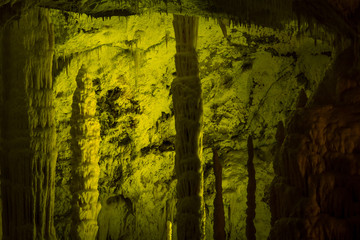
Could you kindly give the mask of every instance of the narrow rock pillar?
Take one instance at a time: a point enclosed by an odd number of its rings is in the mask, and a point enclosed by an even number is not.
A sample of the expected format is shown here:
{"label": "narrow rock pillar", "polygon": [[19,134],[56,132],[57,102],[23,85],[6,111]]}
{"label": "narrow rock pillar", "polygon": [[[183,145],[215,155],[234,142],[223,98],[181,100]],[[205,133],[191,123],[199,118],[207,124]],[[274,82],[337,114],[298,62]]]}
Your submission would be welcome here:
{"label": "narrow rock pillar", "polygon": [[100,130],[100,125],[95,115],[96,111],[96,99],[95,92],[92,85],[92,80],[86,75],[86,71],[83,66],[79,71],[76,79],[77,87],[74,93],[72,109],[71,129],[73,154],[72,171],[73,211],[72,239],[91,240],[95,240],[98,230],[97,217],[101,207],[98,201],[99,193],[98,188],[98,184],[100,169],[98,164],[99,158]]}
{"label": "narrow rock pillar", "polygon": [[256,187],[255,170],[253,161],[254,157],[254,153],[253,140],[251,135],[249,135],[247,143],[248,153],[248,160],[247,164],[248,176],[247,197],[247,207],[246,214],[247,212],[246,223],[246,234],[247,240],[255,240],[256,238],[256,229],[254,224],[256,205],[255,195],[256,193]]}
{"label": "narrow rock pillar", "polygon": [[213,166],[215,178],[215,185],[216,193],[214,201],[214,226],[213,224],[214,231],[214,240],[226,240],[225,223],[225,217],[223,201],[222,192],[222,166],[219,159],[218,154],[216,149],[214,147],[213,152]]}
{"label": "narrow rock pillar", "polygon": [[[3,78],[3,69],[2,67],[3,63],[3,59],[4,58],[0,57],[0,190],[1,188],[1,184],[2,180],[1,173],[1,165],[2,157],[5,155],[4,148],[3,129],[2,128],[4,120],[3,117],[4,101],[4,97]],[[2,231],[3,233],[2,226],[2,204],[2,192],[0,192],[0,239],[2,239]],[[3,32],[1,29],[0,32],[0,56],[4,56],[2,54],[3,48],[3,44],[1,44],[3,42],[2,37],[3,39]]]}
{"label": "narrow rock pillar", "polygon": [[176,51],[175,60],[177,75],[172,84],[173,102],[175,114],[176,139],[175,146],[176,153],[175,164],[177,179],[177,194],[178,198],[176,219],[177,223],[177,232],[178,240],[195,240],[204,239],[204,228],[205,222],[203,196],[203,175],[201,158],[202,152],[202,98],[201,83],[199,77],[198,63],[196,51],[197,36],[198,30],[198,18],[186,16],[174,15],[173,23],[175,32],[176,42]]}
{"label": "narrow rock pillar", "polygon": [[4,91],[3,100],[1,132],[4,143],[3,153],[1,157],[3,209],[3,239],[20,240],[35,239],[39,240],[46,239],[56,239],[53,217],[55,193],[55,167],[57,155],[56,144],[56,135],[53,100],[52,71],[53,45],[54,47],[53,29],[47,9],[34,8],[23,12],[19,21],[6,27],[3,37],[2,46],[2,58],[7,60],[2,62],[2,74]]}

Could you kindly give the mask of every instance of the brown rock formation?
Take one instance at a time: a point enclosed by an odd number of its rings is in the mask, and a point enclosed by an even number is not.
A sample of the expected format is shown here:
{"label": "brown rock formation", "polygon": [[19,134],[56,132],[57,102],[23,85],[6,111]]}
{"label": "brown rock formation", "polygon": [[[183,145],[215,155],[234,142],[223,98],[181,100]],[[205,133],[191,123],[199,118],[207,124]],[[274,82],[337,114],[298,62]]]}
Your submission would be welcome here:
{"label": "brown rock formation", "polygon": [[278,175],[273,182],[271,196],[272,230],[269,239],[360,239],[360,162],[358,158],[360,147],[360,132],[359,69],[352,64],[352,51],[347,51],[339,57],[330,73],[337,83],[338,102],[324,104],[325,96],[314,98],[321,100],[321,104],[315,101],[311,107],[297,109],[287,127],[287,134],[282,145],[278,164],[274,165],[275,171]]}
{"label": "brown rock formation", "polygon": [[253,161],[254,157],[254,151],[253,140],[251,135],[249,135],[247,143],[248,153],[248,158],[247,165],[248,175],[247,196],[247,207],[246,214],[247,212],[246,223],[246,234],[247,240],[255,240],[256,238],[255,233],[256,235],[256,231],[254,223],[255,215],[256,204],[255,199],[256,185],[255,174],[255,170]]}

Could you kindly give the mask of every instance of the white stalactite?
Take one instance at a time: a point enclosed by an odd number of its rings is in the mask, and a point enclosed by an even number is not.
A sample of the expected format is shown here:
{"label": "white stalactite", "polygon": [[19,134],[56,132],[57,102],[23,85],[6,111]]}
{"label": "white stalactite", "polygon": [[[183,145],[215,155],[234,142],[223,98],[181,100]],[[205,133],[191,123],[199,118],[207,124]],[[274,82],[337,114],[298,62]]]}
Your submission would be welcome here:
{"label": "white stalactite", "polygon": [[203,177],[201,157],[202,153],[202,98],[201,83],[199,77],[198,63],[196,50],[198,27],[198,18],[184,16],[174,15],[174,26],[177,52],[175,56],[177,75],[172,84],[173,100],[175,115],[176,139],[176,161],[175,165],[178,182],[177,185],[178,203],[177,210],[177,232],[178,240],[195,240],[204,239],[204,222],[203,183]]}
{"label": "white stalactite", "polygon": [[72,233],[73,239],[91,240],[95,240],[98,230],[97,217],[101,207],[98,201],[99,194],[98,187],[100,168],[98,164],[99,158],[98,152],[100,143],[100,125],[95,115],[96,109],[96,99],[95,92],[92,86],[92,80],[86,76],[85,70],[82,66],[77,77],[77,87],[74,94],[73,101],[72,126],[73,148],[73,178],[72,182],[73,192],[73,218]]}

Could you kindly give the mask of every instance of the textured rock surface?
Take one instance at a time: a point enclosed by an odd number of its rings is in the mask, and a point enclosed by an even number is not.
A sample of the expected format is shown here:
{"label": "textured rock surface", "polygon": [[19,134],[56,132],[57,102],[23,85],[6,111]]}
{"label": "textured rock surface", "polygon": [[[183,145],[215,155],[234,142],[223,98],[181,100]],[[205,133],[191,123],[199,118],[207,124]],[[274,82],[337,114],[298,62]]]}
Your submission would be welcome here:
{"label": "textured rock surface", "polygon": [[[147,14],[141,16],[100,20],[76,14],[53,12],[53,17],[57,23],[55,27],[56,51],[55,78],[58,159],[56,185],[56,226],[59,239],[67,239],[71,226],[71,168],[70,163],[72,159],[70,125],[73,97],[76,86],[76,77],[84,63],[87,67],[87,72],[92,76],[97,102],[96,114],[101,124],[99,198],[103,207],[98,217],[100,239],[164,239],[172,232],[172,239],[176,239],[176,189],[174,148],[175,138],[175,128],[172,101],[171,83],[176,75],[175,64],[175,39],[171,15]],[[245,239],[247,173],[246,164],[248,158],[246,138],[251,132],[254,140],[254,161],[256,184],[256,206],[255,225],[257,239],[266,239],[270,229],[270,211],[267,202],[268,196],[265,192],[273,177],[272,163],[274,152],[276,129],[279,121],[284,121],[295,108],[301,88],[310,99],[332,59],[332,50],[325,44],[314,47],[314,41],[308,38],[296,39],[296,26],[288,26],[290,35],[263,28],[230,27],[224,18],[223,30],[216,21],[199,18],[198,54],[200,77],[202,85],[204,110],[203,149],[204,173],[204,197],[206,213],[206,235],[210,240],[213,235],[215,184],[212,148],[218,149],[219,161],[223,167],[222,181],[226,239]]]}
{"label": "textured rock surface", "polygon": [[92,80],[87,74],[85,65],[81,67],[76,78],[77,86],[73,96],[71,127],[73,159],[72,164],[72,180],[71,189],[73,193],[73,203],[72,212],[73,216],[72,229],[72,239],[79,239],[90,240],[96,238],[98,230],[97,218],[101,206],[98,200],[99,194],[98,187],[98,183],[100,171],[99,163],[100,126],[98,119],[95,115],[96,111],[96,98]]}
{"label": "textured rock surface", "polygon": [[3,62],[2,85],[6,91],[3,98],[4,104],[1,113],[3,117],[2,126],[2,134],[5,152],[1,155],[2,188],[3,204],[3,239],[56,239],[53,221],[55,189],[55,165],[57,156],[55,126],[52,78],[52,60],[54,49],[53,27],[50,23],[49,12],[43,9],[36,8],[24,13],[18,23],[9,25],[4,31],[2,58],[7,60]]}
{"label": "textured rock surface", "polygon": [[[345,51],[335,62],[333,68],[329,71],[325,80],[336,92],[335,99],[319,89],[317,95],[312,105],[305,108],[298,108],[287,125],[286,136],[280,150],[275,169],[277,175],[272,185],[271,196],[272,229],[270,239],[358,239],[360,235],[360,213],[359,209],[360,203],[359,195],[360,191],[360,165],[358,160],[360,123],[359,100],[359,68],[352,63],[353,56],[351,51]],[[323,99],[328,99],[327,104]]]}
{"label": "textured rock surface", "polygon": [[198,35],[198,29],[199,21],[198,17],[174,15],[173,25],[175,34],[176,46],[175,64],[176,68],[176,77],[172,83],[171,89],[173,96],[173,104],[175,116],[175,127],[176,131],[175,146],[175,164],[177,184],[177,208],[176,212],[177,230],[177,238],[180,240],[191,240],[204,239],[205,235],[205,216],[203,196],[203,168],[202,155],[203,115],[202,89],[199,74],[198,60],[196,50]]}
{"label": "textured rock surface", "polygon": [[18,14],[24,8],[36,5],[44,7],[79,13],[84,13],[90,16],[97,17],[120,16],[127,16],[147,13],[153,11],[167,13],[182,14],[194,16],[200,15],[205,17],[214,16],[230,16],[238,21],[240,21],[244,24],[261,24],[264,26],[269,26],[278,27],[295,18],[295,16],[292,12],[292,1],[283,0],[269,1],[259,0],[255,1],[249,0],[211,0],[207,1],[199,0],[106,0],[102,1],[92,0],[73,1],[69,0],[4,0],[0,2],[0,12],[4,14],[0,20],[0,25],[3,24],[1,20],[5,21],[9,18],[6,10],[10,9],[12,14]]}
{"label": "textured rock surface", "polygon": [[[175,129],[173,116],[170,107],[171,100],[170,85],[173,78],[175,45],[173,37],[168,36],[167,31],[172,31],[172,18],[158,15],[154,17],[148,16],[125,19],[114,18],[106,21],[98,20],[88,27],[92,20],[84,16],[69,16],[69,21],[79,21],[81,31],[72,38],[64,50],[81,53],[72,55],[71,62],[60,54],[58,63],[59,73],[56,82],[58,99],[57,103],[59,124],[59,162],[57,166],[59,175],[57,193],[58,231],[66,233],[61,237],[65,237],[70,228],[69,215],[71,211],[69,205],[71,198],[69,185],[70,177],[70,169],[69,162],[72,157],[69,141],[72,95],[76,85],[75,79],[83,63],[87,66],[87,73],[92,76],[97,100],[96,114],[101,125],[100,160],[99,199],[104,207],[99,214],[99,234],[103,240],[108,236],[129,239],[144,239],[148,238],[159,239],[166,235],[166,221],[173,218],[175,204],[174,157],[174,141]],[[121,229],[117,229],[114,225],[104,228],[111,215],[111,222],[123,222]],[[163,26],[165,21],[167,28],[155,28],[159,25]],[[170,45],[174,48],[171,52],[166,52]],[[152,27],[155,31],[146,31]],[[60,44],[59,51],[63,51]]]}

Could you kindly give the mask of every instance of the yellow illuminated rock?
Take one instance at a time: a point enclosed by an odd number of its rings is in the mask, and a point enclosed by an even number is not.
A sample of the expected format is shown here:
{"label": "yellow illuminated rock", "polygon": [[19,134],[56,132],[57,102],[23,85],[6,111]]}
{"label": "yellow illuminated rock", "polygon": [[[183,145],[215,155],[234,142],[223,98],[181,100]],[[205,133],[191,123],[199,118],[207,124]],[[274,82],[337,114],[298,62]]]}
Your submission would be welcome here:
{"label": "yellow illuminated rock", "polygon": [[95,115],[96,105],[96,98],[93,86],[92,80],[87,73],[87,69],[82,65],[76,77],[77,87],[73,95],[72,114],[71,118],[72,124],[71,132],[73,157],[72,166],[72,179],[71,188],[73,193],[72,222],[72,229],[71,238],[76,239],[87,240],[96,239],[98,228],[97,219],[101,206],[98,200],[99,195],[98,186],[98,182],[100,173],[99,160],[100,130],[100,125],[98,120]]}
{"label": "yellow illuminated rock", "polygon": [[[358,167],[356,160],[358,126],[349,118],[358,112],[352,109],[358,103],[357,71],[351,69],[338,78],[331,67],[344,46],[350,46],[355,18],[340,18],[354,15],[348,5],[356,6],[354,1],[323,0],[319,1],[295,1],[306,12],[312,15],[317,4],[327,5],[327,11],[317,9],[321,16],[315,21],[307,15],[300,17],[290,10],[292,1],[230,0],[226,6],[215,0],[148,1],[44,0],[6,0],[0,2],[0,141],[2,231],[3,239],[55,239],[55,228],[57,239],[141,239],[153,240],[166,239],[179,240],[184,238],[213,239],[214,235],[231,240],[246,239],[246,228],[254,224],[256,239],[267,239],[270,234],[273,239],[290,238],[299,224],[294,215],[308,214],[309,237],[321,237],[321,232],[338,236],[344,233],[341,229],[355,229],[357,218],[339,222],[335,215],[356,213],[357,183],[336,180],[338,175],[329,173],[319,174],[330,167],[356,176]],[[187,30],[195,29],[182,20],[173,25],[174,13],[184,15],[178,19],[197,19],[197,37],[190,38],[193,44],[183,39]],[[251,159],[254,166],[249,184],[247,138],[252,135]],[[300,194],[299,188],[311,189],[312,199]],[[248,196],[255,211],[247,212]],[[315,104],[328,106],[335,103],[344,105],[315,108]],[[255,186],[255,193],[248,194],[247,187]],[[303,132],[289,128],[300,125]],[[352,203],[341,196],[353,196]],[[287,181],[275,182],[283,177],[290,177]],[[343,84],[336,85],[336,79],[342,79]],[[281,152],[296,157],[279,156]],[[329,215],[322,219],[323,210]],[[352,62],[355,56],[346,55]],[[338,224],[342,228],[332,232]]]}

